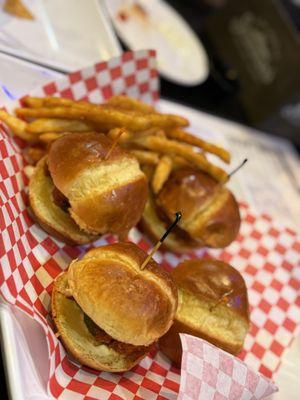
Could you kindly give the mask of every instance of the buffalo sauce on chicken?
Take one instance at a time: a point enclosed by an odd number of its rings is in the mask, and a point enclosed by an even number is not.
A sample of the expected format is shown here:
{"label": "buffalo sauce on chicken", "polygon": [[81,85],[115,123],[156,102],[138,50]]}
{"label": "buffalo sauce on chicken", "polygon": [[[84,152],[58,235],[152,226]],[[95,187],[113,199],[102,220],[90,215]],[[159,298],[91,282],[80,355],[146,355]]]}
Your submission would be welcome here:
{"label": "buffalo sauce on chicken", "polygon": [[[135,353],[144,352],[147,347],[145,346],[136,346],[131,344],[125,343],[120,342],[114,339],[103,330],[96,325],[85,313],[84,316],[84,321],[90,333],[93,335],[95,344],[100,345],[104,344],[108,346],[118,352],[127,355],[132,355]],[[148,346],[149,351],[152,346]]]}
{"label": "buffalo sauce on chicken", "polygon": [[67,211],[70,206],[70,204],[67,198],[65,197],[63,193],[59,191],[56,187],[54,187],[52,193],[53,202],[64,211]]}

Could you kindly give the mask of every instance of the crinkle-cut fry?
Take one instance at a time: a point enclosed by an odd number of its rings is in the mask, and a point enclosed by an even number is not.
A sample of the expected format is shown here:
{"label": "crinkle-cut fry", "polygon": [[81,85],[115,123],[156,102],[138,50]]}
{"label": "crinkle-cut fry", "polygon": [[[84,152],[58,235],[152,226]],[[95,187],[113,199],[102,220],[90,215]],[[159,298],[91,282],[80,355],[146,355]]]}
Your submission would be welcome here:
{"label": "crinkle-cut fry", "polygon": [[195,166],[211,175],[215,179],[220,182],[225,182],[228,180],[228,176],[226,172],[222,169],[214,165],[207,160],[203,155],[204,154],[194,152],[190,145],[183,144],[175,141],[153,136],[139,139],[139,137],[133,141],[140,146],[145,148],[165,154],[182,157],[193,164]]}
{"label": "crinkle-cut fry", "polygon": [[154,172],[151,183],[154,194],[156,194],[160,191],[164,184],[167,180],[172,170],[172,160],[170,156],[166,155],[159,160],[159,161]]}
{"label": "crinkle-cut fry", "polygon": [[130,153],[134,155],[136,157],[140,164],[144,164],[155,165],[159,162],[159,158],[158,153],[154,152],[141,150],[135,149],[131,150],[130,149]]}
{"label": "crinkle-cut fry", "polygon": [[48,132],[41,134],[39,137],[39,139],[41,142],[46,144],[51,143],[57,139],[65,134],[67,134],[66,132],[62,133],[54,132]]}
{"label": "crinkle-cut fry", "polygon": [[167,132],[167,138],[173,139],[190,144],[191,145],[198,147],[221,158],[224,162],[229,163],[231,158],[230,153],[225,149],[221,147],[206,141],[180,129],[176,128]]}
{"label": "crinkle-cut fry", "polygon": [[139,100],[129,97],[125,95],[118,95],[111,97],[107,102],[107,104],[123,109],[132,110],[138,111],[144,113],[148,113],[155,112],[155,108],[152,106]]}
{"label": "crinkle-cut fry", "polygon": [[126,111],[117,110],[112,108],[105,108],[100,106],[94,107],[74,107],[32,108],[22,108],[16,109],[16,115],[28,118],[52,118],[75,119],[81,119],[96,123],[100,126],[105,126],[106,129],[112,128],[116,126],[121,126],[133,131],[138,131],[148,129],[152,124],[152,120],[148,116],[148,114],[130,113]]}
{"label": "crinkle-cut fry", "polygon": [[15,135],[24,140],[29,142],[36,141],[37,137],[37,136],[33,134],[26,131],[27,126],[26,122],[16,117],[9,114],[5,111],[4,110],[0,110],[0,121],[4,122],[7,126]]}
{"label": "crinkle-cut fry", "polygon": [[[113,128],[108,131],[107,135],[110,139],[114,140],[119,137],[119,143],[122,144],[126,144],[131,140],[132,136],[129,132],[120,127],[115,127],[117,128]],[[121,130],[122,132],[121,137],[120,134]]]}
{"label": "crinkle-cut fry", "polygon": [[91,130],[91,126],[87,123],[83,121],[79,120],[58,119],[56,118],[41,118],[37,119],[30,123],[28,123],[26,130],[29,132],[38,134],[42,133],[51,132],[64,132],[68,131],[75,132],[85,132]]}
{"label": "crinkle-cut fry", "polygon": [[29,148],[27,153],[32,162],[35,164],[43,157],[45,156],[47,152],[46,149],[39,147],[33,146]]}

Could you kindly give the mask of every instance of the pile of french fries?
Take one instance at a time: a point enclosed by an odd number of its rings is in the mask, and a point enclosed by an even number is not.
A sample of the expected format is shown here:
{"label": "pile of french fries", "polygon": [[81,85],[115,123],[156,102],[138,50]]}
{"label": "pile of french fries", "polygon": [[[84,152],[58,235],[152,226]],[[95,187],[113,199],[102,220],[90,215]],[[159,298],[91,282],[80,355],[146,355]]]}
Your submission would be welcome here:
{"label": "pile of french fries", "polygon": [[230,153],[224,149],[192,135],[184,130],[189,124],[188,120],[177,115],[159,113],[153,107],[138,100],[122,95],[111,97],[105,104],[98,105],[83,101],[76,101],[69,99],[57,97],[47,97],[43,98],[27,97],[23,100],[24,107],[15,109],[16,117],[0,109],[0,119],[14,134],[28,143],[27,154],[30,164],[35,165],[47,152],[51,143],[61,136],[75,132],[97,132],[105,134],[133,154],[138,160],[143,170],[151,181],[151,185],[154,193],[158,193],[173,170],[187,166],[204,171],[209,174],[220,183],[225,183],[228,179],[228,175],[224,170],[210,162],[206,157],[205,153],[210,153],[220,158],[226,163],[230,163]]}

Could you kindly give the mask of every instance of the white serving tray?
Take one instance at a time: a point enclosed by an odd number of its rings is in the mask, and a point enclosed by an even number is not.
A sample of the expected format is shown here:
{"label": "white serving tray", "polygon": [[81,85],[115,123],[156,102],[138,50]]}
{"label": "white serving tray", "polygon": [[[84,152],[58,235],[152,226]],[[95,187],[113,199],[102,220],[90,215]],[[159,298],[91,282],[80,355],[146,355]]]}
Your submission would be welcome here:
{"label": "white serving tray", "polygon": [[[12,400],[42,400],[50,399],[47,392],[48,356],[45,336],[40,326],[33,320],[26,315],[11,306],[0,303],[0,325],[2,341],[3,356],[6,368],[8,380],[8,387]],[[227,144],[229,139],[228,134],[232,131],[236,136],[240,130],[241,137],[255,133],[244,127],[177,104],[162,99],[159,104],[162,110],[183,115],[191,120],[193,132],[200,132],[202,137],[205,130],[207,135],[211,135],[210,129],[214,128],[214,139],[219,139],[220,143]],[[280,369],[274,379],[279,387],[279,391],[270,399],[275,400],[299,400],[300,352],[300,339],[299,337],[285,355]],[[236,162],[241,155],[236,155],[233,162]],[[283,145],[280,141],[278,145]]]}
{"label": "white serving tray", "polygon": [[46,66],[66,72],[77,70],[101,60],[109,59],[120,54],[121,48],[107,17],[103,1],[99,0],[23,0],[35,17],[34,21],[17,18],[6,13],[2,9],[5,0],[0,0],[0,51]]}

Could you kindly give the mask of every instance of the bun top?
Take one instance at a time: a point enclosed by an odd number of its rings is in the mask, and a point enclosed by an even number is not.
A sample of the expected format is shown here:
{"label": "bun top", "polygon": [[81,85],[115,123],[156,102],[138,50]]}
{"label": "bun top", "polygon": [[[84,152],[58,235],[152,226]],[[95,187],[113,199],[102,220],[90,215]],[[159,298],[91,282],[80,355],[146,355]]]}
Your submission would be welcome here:
{"label": "bun top", "polygon": [[179,223],[179,227],[188,232],[190,236],[201,244],[211,247],[225,247],[233,241],[238,233],[240,225],[240,217],[238,205],[234,197],[230,191],[216,181],[206,173],[189,168],[185,168],[174,171],[159,193],[157,197],[157,205],[162,212],[171,220],[175,212],[181,210],[182,214],[182,218]]}
{"label": "bun top", "polygon": [[102,329],[116,340],[126,343],[148,346],[168,331],[176,314],[177,304],[177,289],[168,273],[161,268],[152,258],[143,271],[140,267],[147,256],[145,252],[132,243],[117,243],[91,250],[79,261],[72,262],[68,271],[68,280],[70,292],[84,312]]}
{"label": "bun top", "polygon": [[208,303],[216,304],[223,300],[230,309],[245,320],[249,321],[248,300],[247,289],[242,275],[233,267],[221,261],[210,259],[203,259],[199,260],[191,260],[185,261],[177,266],[172,272],[172,277],[177,285],[180,292],[201,299],[205,299]]}
{"label": "bun top", "polygon": [[92,133],[74,133],[65,135],[55,141],[50,148],[48,159],[48,167],[54,184],[57,188],[68,200],[70,204],[70,213],[73,218],[80,228],[91,234],[99,234],[112,233],[124,236],[139,220],[143,211],[147,197],[147,179],[139,167],[138,161],[130,154],[123,150],[120,146],[116,146],[106,161],[105,158],[113,142],[103,134]]}

